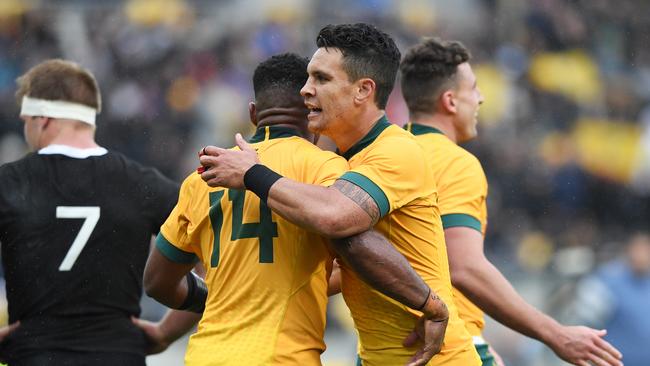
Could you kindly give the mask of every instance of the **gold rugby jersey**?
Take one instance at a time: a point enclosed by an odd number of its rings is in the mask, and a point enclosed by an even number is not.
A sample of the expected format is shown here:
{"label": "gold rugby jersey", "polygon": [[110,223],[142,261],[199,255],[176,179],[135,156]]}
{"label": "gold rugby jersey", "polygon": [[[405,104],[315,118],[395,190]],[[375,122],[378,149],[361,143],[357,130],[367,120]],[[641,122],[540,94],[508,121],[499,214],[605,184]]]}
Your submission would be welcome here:
{"label": "gold rugby jersey", "polygon": [[[488,190],[487,180],[481,165],[476,157],[449,139],[440,131],[432,127],[408,122],[404,129],[413,133],[422,146],[432,169],[439,196],[438,200],[444,229],[455,227],[466,227],[477,230],[484,235],[487,224],[487,212],[486,201]],[[485,324],[483,312],[457,289],[453,288],[453,294],[460,316],[466,323],[466,327],[472,336],[480,336]]]}
{"label": "gold rugby jersey", "polygon": [[[186,263],[199,259],[207,269],[206,282],[209,289],[205,312],[199,324],[197,333],[191,336],[185,359],[186,365],[194,366],[203,365],[320,365],[320,355],[325,349],[323,339],[327,298],[327,280],[332,258],[324,239],[285,220],[270,210],[254,193],[240,190],[208,187],[198,174],[192,174],[183,182],[178,203],[165,223],[157,240],[157,248],[170,260]],[[262,163],[284,176],[303,183],[330,185],[348,168],[347,161],[331,152],[323,151],[303,138],[297,136],[292,129],[275,126],[260,128],[251,140]]]}
{"label": "gold rugby jersey", "polygon": [[[443,229],[437,204],[437,194],[432,174],[424,158],[424,152],[411,134],[389,123],[383,116],[364,138],[342,155],[348,160],[351,169],[340,178],[352,182],[365,190],[377,203],[382,217],[374,228],[380,232],[404,255],[419,275],[447,304],[450,316],[442,351],[431,360],[429,365],[450,365],[465,366],[480,365],[480,360],[472,344],[472,340],[458,314],[452,299],[451,284]],[[382,365],[403,365],[409,360],[420,346],[406,348],[402,346],[403,339],[413,330],[421,313],[413,310],[381,294],[364,283],[346,267],[342,265],[342,290],[345,300],[351,311],[359,336],[359,355],[363,366]]]}

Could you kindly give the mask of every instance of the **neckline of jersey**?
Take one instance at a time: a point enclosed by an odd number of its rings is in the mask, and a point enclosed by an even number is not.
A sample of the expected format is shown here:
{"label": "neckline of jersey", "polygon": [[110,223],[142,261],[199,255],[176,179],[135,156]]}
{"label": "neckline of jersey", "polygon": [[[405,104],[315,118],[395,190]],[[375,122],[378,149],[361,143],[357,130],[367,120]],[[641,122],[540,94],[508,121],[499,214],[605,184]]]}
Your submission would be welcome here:
{"label": "neckline of jersey", "polygon": [[343,154],[340,153],[339,149],[336,150],[336,153],[342,156],[347,160],[351,159],[353,156],[368,146],[375,141],[378,136],[387,128],[391,125],[385,114],[380,119],[376,121],[374,125],[368,133],[359,141],[355,144]]}
{"label": "neckline of jersey", "polygon": [[79,148],[66,145],[58,144],[52,144],[40,149],[37,153],[40,155],[63,155],[71,158],[80,159],[85,159],[89,157],[96,156],[101,156],[107,154],[108,152],[105,148],[101,147],[85,148]]}
{"label": "neckline of jersey", "polygon": [[444,133],[438,129],[430,126],[420,124],[409,122],[404,127],[404,129],[410,132],[414,135],[421,135],[429,133],[439,134],[443,134],[444,136]]}
{"label": "neckline of jersey", "polygon": [[295,136],[300,137],[299,132],[295,129],[290,127],[278,126],[264,126],[258,128],[253,136],[249,139],[249,143],[256,143],[261,142],[267,140],[279,138],[291,137]]}

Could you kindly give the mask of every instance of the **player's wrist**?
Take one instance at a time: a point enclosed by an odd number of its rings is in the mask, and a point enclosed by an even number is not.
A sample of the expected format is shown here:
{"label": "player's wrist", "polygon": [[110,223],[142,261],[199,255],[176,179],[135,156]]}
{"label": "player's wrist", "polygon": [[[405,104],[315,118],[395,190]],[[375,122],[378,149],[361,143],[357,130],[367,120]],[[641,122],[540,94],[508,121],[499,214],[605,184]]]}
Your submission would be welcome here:
{"label": "player's wrist", "polygon": [[208,292],[205,282],[199,277],[192,272],[188,272],[186,276],[187,286],[187,295],[183,303],[178,308],[178,310],[183,310],[198,313],[203,313]]}
{"label": "player's wrist", "polygon": [[543,325],[541,325],[534,327],[536,332],[532,335],[532,337],[547,345],[552,349],[555,350],[562,347],[562,346],[567,340],[567,332],[563,325],[557,322],[553,319],[545,316],[541,318],[545,321],[543,321]]}
{"label": "player's wrist", "polygon": [[427,319],[434,321],[441,322],[447,320],[449,317],[449,313],[446,305],[442,299],[438,295],[434,293],[430,290],[429,294],[424,304],[420,310]]}
{"label": "player's wrist", "polygon": [[244,175],[244,184],[247,190],[251,191],[257,195],[262,202],[266,203],[268,199],[268,195],[271,188],[282,176],[269,168],[261,164],[255,164],[246,171]]}

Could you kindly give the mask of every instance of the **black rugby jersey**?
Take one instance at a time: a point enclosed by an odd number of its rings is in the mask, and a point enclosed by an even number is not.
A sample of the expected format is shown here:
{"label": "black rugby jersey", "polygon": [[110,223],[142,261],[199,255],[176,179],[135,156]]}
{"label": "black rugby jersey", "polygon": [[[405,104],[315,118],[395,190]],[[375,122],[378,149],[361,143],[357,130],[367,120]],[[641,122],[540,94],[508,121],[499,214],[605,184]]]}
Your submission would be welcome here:
{"label": "black rugby jersey", "polygon": [[151,236],[156,233],[176,203],[179,185],[162,176],[157,170],[143,166],[117,153],[100,148],[83,150],[53,144],[37,153],[30,153],[22,159],[0,167],[0,239],[8,302],[10,323],[20,320],[21,325],[2,345],[3,353],[11,360],[42,350],[69,350],[74,351],[144,353],[145,341],[143,333],[131,323],[130,316],[138,316],[144,266],[148,255]]}

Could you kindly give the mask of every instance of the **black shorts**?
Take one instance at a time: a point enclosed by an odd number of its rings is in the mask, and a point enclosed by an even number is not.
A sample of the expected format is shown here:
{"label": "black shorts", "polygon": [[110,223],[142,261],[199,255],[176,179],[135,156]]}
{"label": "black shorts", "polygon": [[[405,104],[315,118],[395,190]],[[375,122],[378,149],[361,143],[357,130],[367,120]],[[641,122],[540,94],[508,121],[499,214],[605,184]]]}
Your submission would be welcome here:
{"label": "black shorts", "polygon": [[44,352],[18,360],[13,360],[9,362],[8,366],[114,366],[118,365],[123,366],[146,366],[145,360],[145,356],[141,355],[126,353],[107,353],[55,351]]}

